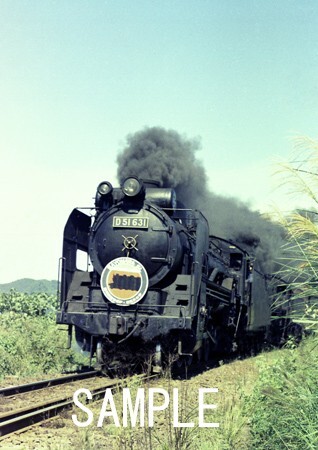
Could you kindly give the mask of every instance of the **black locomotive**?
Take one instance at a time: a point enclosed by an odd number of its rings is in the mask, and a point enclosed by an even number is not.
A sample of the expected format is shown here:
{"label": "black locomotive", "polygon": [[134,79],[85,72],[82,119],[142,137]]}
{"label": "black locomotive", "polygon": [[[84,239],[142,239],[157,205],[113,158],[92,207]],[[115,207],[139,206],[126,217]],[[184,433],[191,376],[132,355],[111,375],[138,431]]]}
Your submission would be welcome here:
{"label": "black locomotive", "polygon": [[[150,357],[155,370],[159,370],[165,357],[172,354],[181,361],[191,362],[193,355],[199,360],[206,360],[210,354],[227,353],[243,348],[250,341],[264,340],[271,322],[271,310],[270,289],[267,277],[258,270],[256,263],[243,248],[230,241],[209,235],[209,225],[201,212],[185,208],[178,203],[174,189],[160,187],[156,182],[130,177],[125,180],[120,188],[113,188],[109,182],[101,182],[97,189],[94,208],[87,214],[84,209],[74,209],[65,225],[61,274],[60,309],[57,314],[57,324],[69,324],[69,340],[74,326],[76,340],[82,349],[96,355],[97,363],[108,370],[117,366],[134,365]],[[78,267],[79,256],[84,253],[88,259],[87,269],[81,271]]]}

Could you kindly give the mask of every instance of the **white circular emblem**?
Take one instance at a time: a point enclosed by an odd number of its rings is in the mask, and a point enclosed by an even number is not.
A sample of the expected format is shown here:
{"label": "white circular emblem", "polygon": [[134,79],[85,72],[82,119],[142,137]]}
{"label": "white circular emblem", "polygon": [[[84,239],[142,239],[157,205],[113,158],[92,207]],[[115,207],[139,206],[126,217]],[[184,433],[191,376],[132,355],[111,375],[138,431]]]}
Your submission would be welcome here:
{"label": "white circular emblem", "polygon": [[138,261],[132,258],[126,257],[119,257],[109,262],[103,270],[101,277],[101,289],[107,299],[113,303],[122,306],[127,306],[135,304],[143,298],[148,288],[148,275],[143,265]]}

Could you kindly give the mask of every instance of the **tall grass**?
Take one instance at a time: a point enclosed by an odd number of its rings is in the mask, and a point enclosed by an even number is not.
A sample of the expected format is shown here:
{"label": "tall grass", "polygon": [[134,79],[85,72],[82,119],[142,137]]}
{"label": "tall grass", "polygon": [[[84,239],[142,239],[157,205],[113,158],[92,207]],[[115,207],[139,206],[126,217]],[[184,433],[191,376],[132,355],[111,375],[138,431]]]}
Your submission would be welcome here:
{"label": "tall grass", "polygon": [[282,186],[287,187],[289,195],[296,199],[302,207],[288,214],[276,213],[276,218],[285,230],[287,242],[284,249],[284,256],[281,260],[281,269],[278,275],[287,282],[289,295],[283,295],[278,300],[282,307],[287,302],[292,306],[292,318],[312,331],[318,331],[318,143],[308,138],[300,138],[296,140],[295,155],[291,162],[281,164],[278,172],[283,178]]}
{"label": "tall grass", "polygon": [[318,143],[307,138],[296,140],[296,155],[290,163],[282,164],[279,171],[283,178],[283,185],[288,188],[288,193],[298,200],[302,207],[288,214],[277,214],[276,217],[285,230],[287,242],[285,246],[279,277],[287,284],[287,290],[283,290],[275,305],[290,308],[290,317],[314,333],[312,337],[306,339],[297,349],[284,350],[275,361],[270,361],[267,354],[259,359],[259,377],[252,394],[247,400],[246,414],[250,416],[251,449],[266,450],[279,450],[284,449],[295,450],[304,449],[313,450],[318,448],[318,397],[317,393],[318,379],[318,246]]}

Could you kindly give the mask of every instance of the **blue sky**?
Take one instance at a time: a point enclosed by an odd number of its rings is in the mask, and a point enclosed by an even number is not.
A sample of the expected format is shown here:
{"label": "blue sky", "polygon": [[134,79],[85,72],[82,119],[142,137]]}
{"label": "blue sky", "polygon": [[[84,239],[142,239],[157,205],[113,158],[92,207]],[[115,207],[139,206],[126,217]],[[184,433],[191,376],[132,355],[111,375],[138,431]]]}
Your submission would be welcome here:
{"label": "blue sky", "polygon": [[130,1],[0,0],[0,146],[1,152],[2,256],[0,262],[0,283],[24,277],[56,279],[58,257],[61,252],[63,226],[69,213],[74,206],[90,205],[97,184],[104,178],[116,183],[116,155],[124,147],[126,136],[149,126],[160,126],[178,131],[190,138],[200,136],[202,146],[198,156],[206,168],[211,190],[222,195],[233,196],[250,203],[252,208],[267,211],[273,201],[285,208],[293,206],[272,189],[271,165],[278,158],[288,158],[292,148],[291,138],[296,135],[317,136],[318,75],[318,5],[316,0],[257,0],[190,0]]}

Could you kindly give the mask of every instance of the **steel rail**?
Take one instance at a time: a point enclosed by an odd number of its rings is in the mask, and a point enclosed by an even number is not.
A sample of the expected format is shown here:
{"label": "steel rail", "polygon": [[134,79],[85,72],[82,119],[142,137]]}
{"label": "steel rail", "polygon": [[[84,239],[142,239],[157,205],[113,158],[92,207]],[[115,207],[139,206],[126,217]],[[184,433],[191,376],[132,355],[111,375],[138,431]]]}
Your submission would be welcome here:
{"label": "steel rail", "polygon": [[[46,402],[26,407],[21,409],[0,414],[0,441],[8,437],[12,434],[16,432],[49,419],[59,414],[62,410],[73,407],[73,399],[68,396],[65,396],[58,399],[50,400]],[[123,388],[127,383],[127,379],[119,380],[115,380],[109,381],[102,386],[94,389],[90,389],[92,396],[92,401],[96,401],[105,395],[105,389],[110,388],[116,388],[119,390]],[[145,380],[154,378],[158,375],[140,375],[140,380]]]}
{"label": "steel rail", "polygon": [[14,395],[30,392],[52,386],[62,385],[63,384],[78,380],[92,378],[92,377],[100,375],[101,373],[97,371],[90,371],[88,372],[78,373],[67,375],[62,377],[49,379],[30,383],[2,388],[0,390],[0,396],[8,397]]}

